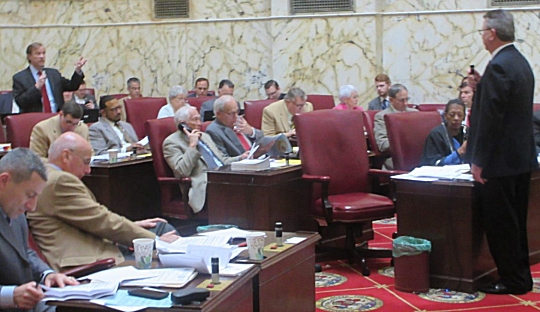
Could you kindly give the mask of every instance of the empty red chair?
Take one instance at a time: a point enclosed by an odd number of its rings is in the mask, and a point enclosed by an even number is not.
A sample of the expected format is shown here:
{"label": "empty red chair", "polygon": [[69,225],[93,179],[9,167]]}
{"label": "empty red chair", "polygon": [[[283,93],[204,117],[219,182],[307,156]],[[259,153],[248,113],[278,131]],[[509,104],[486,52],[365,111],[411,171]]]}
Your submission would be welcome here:
{"label": "empty red chair", "polygon": [[125,99],[125,108],[127,117],[126,121],[130,123],[133,127],[139,139],[143,138],[147,135],[146,131],[145,126],[146,121],[152,119],[156,119],[159,111],[161,107],[167,104],[166,98],[162,97],[140,97],[142,98],[130,99]]}
{"label": "empty red chair", "polygon": [[26,113],[22,114],[6,116],[5,120],[6,126],[6,131],[7,141],[11,143],[12,148],[23,147],[29,148],[30,137],[34,126],[41,121],[47,119],[56,115],[58,113]]}
{"label": "empty red chair", "polygon": [[244,102],[244,115],[247,122],[253,127],[257,129],[261,129],[263,109],[270,104],[276,101],[276,99],[267,99],[263,100],[252,100]]}

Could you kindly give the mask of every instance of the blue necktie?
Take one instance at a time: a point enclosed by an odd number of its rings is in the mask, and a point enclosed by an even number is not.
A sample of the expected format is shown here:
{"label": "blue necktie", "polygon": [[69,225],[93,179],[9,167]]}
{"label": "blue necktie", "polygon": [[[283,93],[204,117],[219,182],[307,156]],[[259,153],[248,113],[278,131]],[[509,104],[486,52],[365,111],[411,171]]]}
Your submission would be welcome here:
{"label": "blue necktie", "polygon": [[386,99],[385,98],[382,102],[382,110],[383,110],[387,108],[388,108],[388,100]]}
{"label": "blue necktie", "polygon": [[216,156],[208,146],[208,145],[200,140],[198,142],[197,148],[198,150],[201,154],[209,169],[214,169],[223,166],[223,164],[220,159]]}

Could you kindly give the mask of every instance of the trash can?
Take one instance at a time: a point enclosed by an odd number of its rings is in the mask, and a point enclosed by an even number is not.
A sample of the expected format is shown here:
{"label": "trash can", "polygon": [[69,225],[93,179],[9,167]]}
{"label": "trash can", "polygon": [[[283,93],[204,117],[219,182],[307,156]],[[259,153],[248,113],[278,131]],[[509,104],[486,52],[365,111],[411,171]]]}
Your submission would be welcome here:
{"label": "trash can", "polygon": [[416,292],[421,293],[429,291],[429,253],[431,250],[431,244],[428,240],[420,238],[416,238],[408,236],[400,236],[393,241],[394,272],[395,278],[395,289],[404,292]]}

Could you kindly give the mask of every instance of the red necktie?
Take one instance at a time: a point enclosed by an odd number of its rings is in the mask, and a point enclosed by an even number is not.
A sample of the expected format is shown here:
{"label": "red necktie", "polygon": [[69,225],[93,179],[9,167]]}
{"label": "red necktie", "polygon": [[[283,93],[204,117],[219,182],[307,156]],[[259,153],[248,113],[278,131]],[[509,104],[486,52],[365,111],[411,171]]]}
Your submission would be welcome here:
{"label": "red necktie", "polygon": [[250,143],[245,136],[241,133],[237,132],[236,134],[240,142],[244,148],[245,151],[249,151],[251,149],[251,145]]}
{"label": "red necktie", "polygon": [[[51,113],[51,109],[50,102],[47,92],[46,87],[46,83],[44,83],[41,89],[42,96],[43,110],[46,113]],[[42,75],[42,71],[38,71],[38,77]]]}

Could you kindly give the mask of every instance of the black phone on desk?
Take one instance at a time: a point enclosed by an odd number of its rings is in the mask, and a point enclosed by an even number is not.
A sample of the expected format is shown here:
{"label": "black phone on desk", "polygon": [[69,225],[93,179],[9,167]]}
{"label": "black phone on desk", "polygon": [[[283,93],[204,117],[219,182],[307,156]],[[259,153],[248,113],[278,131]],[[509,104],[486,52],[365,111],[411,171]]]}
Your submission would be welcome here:
{"label": "black phone on desk", "polygon": [[128,294],[132,296],[136,296],[141,297],[152,299],[157,299],[155,300],[163,299],[169,296],[169,292],[156,289],[146,288],[138,288],[134,289],[128,290]]}

